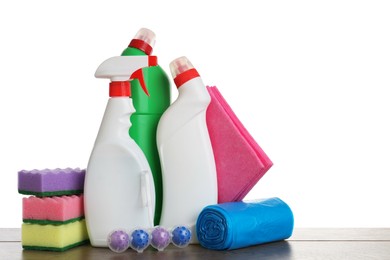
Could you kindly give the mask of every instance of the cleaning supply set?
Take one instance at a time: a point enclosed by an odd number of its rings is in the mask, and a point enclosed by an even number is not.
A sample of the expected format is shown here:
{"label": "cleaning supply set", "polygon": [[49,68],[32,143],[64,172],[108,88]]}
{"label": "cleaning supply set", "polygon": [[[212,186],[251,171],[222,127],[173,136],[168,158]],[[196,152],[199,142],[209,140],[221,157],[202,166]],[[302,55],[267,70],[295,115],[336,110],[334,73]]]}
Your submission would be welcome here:
{"label": "cleaning supply set", "polygon": [[[46,200],[47,205],[61,204],[63,212],[54,217],[49,210],[45,216],[37,214],[42,210],[42,200],[37,198],[24,199],[25,208],[30,214],[26,219],[27,225],[46,224],[48,220],[55,224],[73,225],[58,237],[67,243],[52,245],[34,243],[28,236],[37,230],[23,228],[23,246],[29,249],[64,250],[89,240],[93,247],[107,247],[116,252],[124,252],[130,247],[140,253],[150,245],[160,252],[171,243],[178,247],[184,247],[191,243],[199,243],[207,249],[228,250],[289,238],[293,228],[293,215],[287,204],[276,197],[254,202],[241,201],[272,165],[271,161],[245,128],[216,87],[206,87],[198,72],[186,57],[177,58],[170,63],[171,74],[178,91],[178,98],[171,104],[169,77],[159,65],[156,56],[152,56],[155,40],[155,33],[142,27],[121,55],[107,59],[96,70],[95,77],[110,79],[109,98],[99,131],[90,156],[84,179],[73,177],[67,180],[58,175],[49,181],[50,174],[27,174],[19,172],[19,193],[47,196],[72,195],[65,199],[51,198]],[[71,204],[82,205],[84,211],[77,211]]]}

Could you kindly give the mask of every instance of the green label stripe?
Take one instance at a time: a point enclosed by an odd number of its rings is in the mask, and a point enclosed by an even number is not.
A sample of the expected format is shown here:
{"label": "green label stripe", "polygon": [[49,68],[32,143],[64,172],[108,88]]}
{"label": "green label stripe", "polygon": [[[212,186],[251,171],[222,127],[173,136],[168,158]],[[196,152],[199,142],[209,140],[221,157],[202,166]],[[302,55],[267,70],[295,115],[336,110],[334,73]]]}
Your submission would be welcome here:
{"label": "green label stripe", "polygon": [[58,191],[42,192],[38,192],[22,190],[18,190],[19,193],[25,195],[32,195],[40,197],[49,197],[53,196],[72,195],[78,195],[83,193],[83,190],[68,190]]}
{"label": "green label stripe", "polygon": [[83,240],[85,241],[78,242],[61,248],[53,247],[34,246],[27,245],[23,245],[23,249],[30,250],[38,250],[51,251],[55,251],[62,252],[74,247],[80,246],[81,245],[86,244],[90,241],[88,240]]}
{"label": "green label stripe", "polygon": [[79,217],[63,221],[48,220],[32,219],[23,219],[23,222],[26,223],[36,224],[45,225],[49,225],[47,224],[54,225],[62,225],[75,222],[84,219],[84,216],[80,217]]}

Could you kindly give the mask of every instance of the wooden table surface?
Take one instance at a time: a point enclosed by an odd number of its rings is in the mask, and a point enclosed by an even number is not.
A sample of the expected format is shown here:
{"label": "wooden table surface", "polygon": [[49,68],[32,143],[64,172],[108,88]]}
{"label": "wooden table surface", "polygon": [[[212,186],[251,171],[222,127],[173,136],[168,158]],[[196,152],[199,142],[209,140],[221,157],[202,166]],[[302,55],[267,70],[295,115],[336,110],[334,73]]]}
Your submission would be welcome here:
{"label": "wooden table surface", "polygon": [[113,259],[117,260],[126,259],[211,259],[282,259],[338,259],[342,260],[351,259],[367,259],[390,260],[390,228],[383,228],[367,229],[363,228],[351,229],[338,229],[307,228],[303,229],[295,229],[292,237],[288,240],[229,251],[214,251],[205,249],[198,245],[191,245],[183,249],[177,248],[171,245],[162,252],[158,252],[150,247],[142,253],[138,253],[130,249],[123,253],[119,254],[112,252],[108,249],[100,248],[94,248],[89,245],[80,246],[64,252],[51,252],[43,251],[23,250],[20,241],[21,229],[0,229],[0,260],[41,260],[52,259],[59,260],[64,259],[68,260],[79,259],[87,260],[92,259]]}

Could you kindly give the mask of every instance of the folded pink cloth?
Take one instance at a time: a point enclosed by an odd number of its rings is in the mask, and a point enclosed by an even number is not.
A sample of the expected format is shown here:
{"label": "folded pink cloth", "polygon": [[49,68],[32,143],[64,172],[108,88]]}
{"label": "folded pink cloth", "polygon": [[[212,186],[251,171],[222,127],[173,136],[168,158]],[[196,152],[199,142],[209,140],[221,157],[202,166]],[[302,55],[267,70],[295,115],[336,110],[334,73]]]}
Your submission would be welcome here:
{"label": "folded pink cloth", "polygon": [[216,87],[208,87],[207,88],[211,97],[211,102],[207,110],[206,119],[216,164],[218,184],[218,203],[241,201],[273,164],[272,162],[242,124]]}

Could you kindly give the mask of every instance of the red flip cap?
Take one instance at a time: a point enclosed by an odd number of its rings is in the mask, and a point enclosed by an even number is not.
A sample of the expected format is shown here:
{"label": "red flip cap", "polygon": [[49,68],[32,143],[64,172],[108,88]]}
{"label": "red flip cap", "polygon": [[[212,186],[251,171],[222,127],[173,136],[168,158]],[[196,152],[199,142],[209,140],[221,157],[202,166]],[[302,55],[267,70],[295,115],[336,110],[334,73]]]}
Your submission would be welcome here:
{"label": "red flip cap", "polygon": [[151,45],[150,45],[146,42],[142,40],[138,39],[133,39],[128,46],[129,47],[137,48],[138,49],[144,52],[145,52],[146,55],[150,55],[152,53],[153,49]]}
{"label": "red flip cap", "polygon": [[183,72],[175,77],[174,80],[175,83],[177,87],[178,88],[188,81],[192,79],[200,76],[196,69],[193,68]]}

